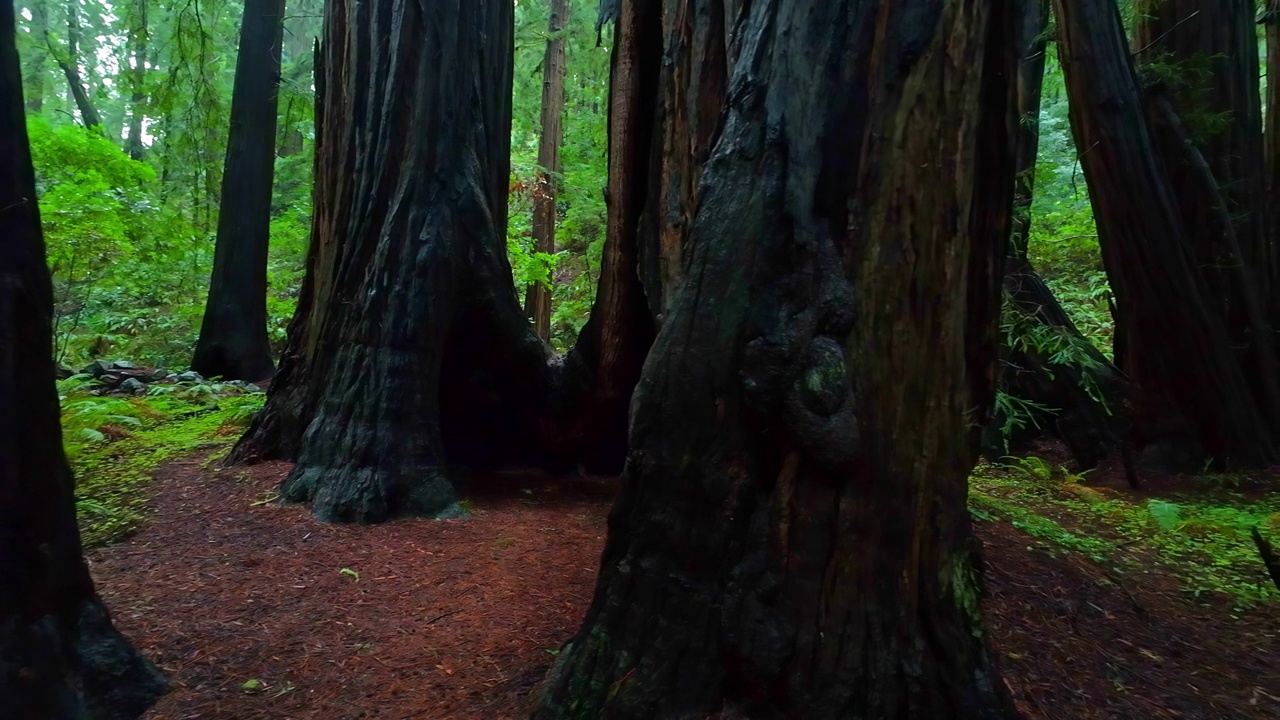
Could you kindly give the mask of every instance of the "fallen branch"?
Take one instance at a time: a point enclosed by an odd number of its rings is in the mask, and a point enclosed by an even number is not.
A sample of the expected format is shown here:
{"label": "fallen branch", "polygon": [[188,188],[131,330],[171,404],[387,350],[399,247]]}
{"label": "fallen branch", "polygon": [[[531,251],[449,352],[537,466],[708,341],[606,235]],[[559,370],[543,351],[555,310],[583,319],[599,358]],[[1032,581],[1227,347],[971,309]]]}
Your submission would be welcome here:
{"label": "fallen branch", "polygon": [[1251,531],[1252,538],[1266,567],[1274,584],[1280,591],[1280,557],[1277,556],[1269,541],[1262,536],[1257,526],[1254,526]]}

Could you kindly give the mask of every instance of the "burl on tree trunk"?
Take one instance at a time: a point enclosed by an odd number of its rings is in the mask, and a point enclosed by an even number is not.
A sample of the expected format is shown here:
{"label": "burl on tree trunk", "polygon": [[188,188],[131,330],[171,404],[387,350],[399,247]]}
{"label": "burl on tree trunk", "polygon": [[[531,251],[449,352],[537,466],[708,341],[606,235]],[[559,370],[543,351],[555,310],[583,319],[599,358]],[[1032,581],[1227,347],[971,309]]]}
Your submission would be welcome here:
{"label": "burl on tree trunk", "polygon": [[73,496],[74,483],[63,451],[52,351],[52,288],[45,255],[22,101],[21,79],[16,51],[14,5],[0,2],[0,233],[4,246],[0,259],[0,717],[10,720],[81,718],[131,720],[141,715],[165,690],[164,678],[113,628],[107,611],[96,594],[82,555]]}
{"label": "burl on tree trunk", "polygon": [[[591,609],[575,639],[561,653],[536,718],[700,717],[728,705],[759,715],[814,718],[1003,718],[1016,716],[982,634],[980,571],[966,507],[967,478],[995,392],[1000,289],[1013,185],[1009,116],[1015,60],[1011,5],[1001,0],[944,1],[768,0],[751,3],[738,20],[725,119],[703,170],[684,283],[675,294],[633,400],[632,446]],[[692,13],[697,2],[622,2],[621,23],[653,16],[627,9],[665,5],[665,13]]]}

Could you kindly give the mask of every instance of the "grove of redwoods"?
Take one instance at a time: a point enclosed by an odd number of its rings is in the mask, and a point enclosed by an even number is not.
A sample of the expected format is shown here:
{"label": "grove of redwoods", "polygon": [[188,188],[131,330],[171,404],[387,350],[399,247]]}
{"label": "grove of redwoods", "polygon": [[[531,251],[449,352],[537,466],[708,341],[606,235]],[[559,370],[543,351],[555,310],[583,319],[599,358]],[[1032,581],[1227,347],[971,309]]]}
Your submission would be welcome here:
{"label": "grove of redwoods", "polygon": [[982,628],[982,570],[966,502],[968,477],[982,454],[995,460],[1048,436],[1064,443],[1081,470],[1118,456],[1135,486],[1148,472],[1255,471],[1280,462],[1280,88],[1263,81],[1280,67],[1280,6],[1248,0],[608,0],[327,0],[0,2],[0,718],[135,718],[165,690],[165,679],[112,626],[83,562],[74,483],[61,441],[56,374],[108,354],[271,387],[227,463],[293,462],[279,493],[330,522],[461,515],[456,477],[503,466],[623,474],[593,601],[576,637],[562,649],[531,711],[536,718],[697,718],[730,706],[756,717],[1000,718],[1017,716]]}

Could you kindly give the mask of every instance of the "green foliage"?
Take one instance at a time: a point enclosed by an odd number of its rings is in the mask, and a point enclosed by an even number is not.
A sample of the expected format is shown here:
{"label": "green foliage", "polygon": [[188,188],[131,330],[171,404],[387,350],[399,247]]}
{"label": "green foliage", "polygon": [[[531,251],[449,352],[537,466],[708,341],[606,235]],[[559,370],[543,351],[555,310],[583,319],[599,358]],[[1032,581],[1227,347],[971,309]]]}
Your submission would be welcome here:
{"label": "green foliage", "polygon": [[145,489],[155,469],[163,462],[200,450],[219,450],[228,448],[262,406],[265,396],[261,393],[243,393],[229,386],[159,386],[169,390],[140,397],[95,396],[89,393],[95,385],[84,376],[75,376],[59,384],[65,449],[76,479],[76,503],[83,542],[87,548],[114,542],[132,532],[144,518],[146,505]]}
{"label": "green foliage", "polygon": [[[1041,548],[1052,553],[1064,550],[1080,553],[1110,569],[1120,573],[1159,572],[1176,577],[1190,600],[1211,592],[1231,598],[1237,607],[1280,601],[1280,597],[1259,558],[1249,532],[1254,525],[1273,536],[1280,536],[1280,497],[1273,493],[1225,489],[1214,480],[1197,478],[1192,489],[1148,499],[1108,487],[1090,487],[1079,476],[1052,468],[1040,458],[1020,458],[999,466],[980,466],[970,479],[970,506],[975,516],[984,520],[1006,520],[1039,540]],[[1258,488],[1266,485],[1246,478],[1242,483]]]}

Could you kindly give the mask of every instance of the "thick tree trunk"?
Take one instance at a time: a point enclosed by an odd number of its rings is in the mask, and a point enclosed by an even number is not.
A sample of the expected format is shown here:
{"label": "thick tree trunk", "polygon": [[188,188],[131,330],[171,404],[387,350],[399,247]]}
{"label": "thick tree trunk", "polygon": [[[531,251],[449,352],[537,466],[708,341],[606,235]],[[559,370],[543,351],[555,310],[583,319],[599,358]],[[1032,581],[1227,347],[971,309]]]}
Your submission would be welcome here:
{"label": "thick tree trunk", "polygon": [[126,150],[133,160],[142,160],[145,148],[142,137],[143,133],[147,96],[145,87],[149,29],[147,8],[148,0],[136,0],[133,11],[132,25],[128,41],[130,56],[134,64],[132,71],[128,73],[132,87]]}
{"label": "thick tree trunk", "polygon": [[1205,158],[1227,204],[1229,222],[1239,242],[1239,257],[1224,241],[1225,227],[1201,190],[1198,171],[1186,164],[1180,147],[1164,147],[1167,171],[1204,274],[1231,323],[1232,341],[1242,348],[1250,345],[1251,328],[1239,294],[1233,265],[1243,265],[1255,278],[1256,291],[1262,301],[1269,297],[1268,277],[1258,271],[1272,264],[1265,185],[1264,152],[1255,0],[1138,0],[1136,30],[1133,44],[1139,69],[1157,67],[1148,82],[1162,85],[1176,113],[1184,119],[1198,119],[1191,131],[1193,140]]}
{"label": "thick tree trunk", "polygon": [[328,520],[376,521],[399,514],[449,513],[455,495],[446,475],[449,467],[523,463],[564,469],[575,460],[616,470],[625,447],[626,407],[652,332],[634,269],[635,241],[615,231],[613,206],[596,304],[574,350],[562,361],[553,361],[546,346],[532,332],[516,299],[502,233],[509,162],[512,36],[510,2],[447,2],[426,18],[417,4],[392,5],[385,7],[336,2],[326,8],[325,40],[318,63],[315,211],[307,274],[282,364],[264,409],[232,455],[233,462],[282,457],[298,461],[282,492],[287,500],[312,501],[315,515]]}
{"label": "thick tree trunk", "polygon": [[[999,299],[1013,185],[1008,116],[1014,61],[1010,5],[998,0],[894,2],[775,0],[749,3],[722,129],[714,133],[689,234],[686,271],[637,389],[624,491],[613,512],[596,596],[581,631],[561,654],[535,718],[696,718],[725,707],[762,717],[998,718],[1015,716],[981,632],[981,581],[966,508],[966,480],[995,388]],[[697,0],[666,3],[666,13],[689,13]],[[638,4],[622,2],[620,33]]]}
{"label": "thick tree trunk", "polygon": [[[533,199],[532,231],[536,252],[549,254],[555,254],[556,206],[560,148],[562,137],[561,120],[564,108],[565,48],[563,33],[570,12],[568,0],[551,0],[547,45],[543,63],[543,90],[541,102],[541,132],[538,156],[539,167]],[[551,302],[551,277],[547,283],[535,283],[528,287],[525,306],[538,337],[545,341],[550,340]]]}
{"label": "thick tree trunk", "polygon": [[998,412],[986,441],[987,455],[998,457],[1048,432],[1065,442],[1080,468],[1092,468],[1122,439],[1120,406],[1126,390],[1120,371],[1079,332],[1050,289],[1037,274],[1027,254],[1039,137],[1039,119],[1046,55],[1050,0],[1017,0],[1022,9],[1017,45],[1020,55],[1017,79],[1017,125],[1014,149],[1016,174],[1012,228],[1004,288],[1013,317],[1005,320],[1013,329],[1004,346],[1002,389],[1008,394],[1048,409],[1004,438],[1004,427],[1010,422],[1006,412]]}
{"label": "thick tree trunk", "polygon": [[82,556],[73,496],[74,483],[63,451],[52,354],[52,288],[47,267],[22,104],[21,78],[15,46],[15,19],[13,3],[0,3],[0,209],[0,234],[5,244],[0,259],[0,579],[0,716],[14,720],[45,720],[56,718],[132,719],[139,716],[166,690],[163,678],[113,627],[105,607],[98,598]]}
{"label": "thick tree trunk", "polygon": [[1276,458],[1275,409],[1268,395],[1257,393],[1231,346],[1228,324],[1208,282],[1199,274],[1197,253],[1164,162],[1151,134],[1118,11],[1113,0],[1055,0],[1060,53],[1071,103],[1071,122],[1098,224],[1104,262],[1116,301],[1116,359],[1132,383],[1132,437],[1137,447],[1154,446],[1152,459],[1163,465],[1194,466],[1211,457],[1218,466],[1262,466]]}
{"label": "thick tree trunk", "polygon": [[46,43],[65,76],[83,125],[89,129],[103,130],[103,123],[89,96],[78,67],[79,24],[78,5],[74,2],[68,2],[66,6],[68,35],[65,55],[54,48],[51,37],[46,33]]}
{"label": "thick tree trunk", "polygon": [[200,334],[191,367],[205,376],[261,381],[274,373],[267,330],[267,266],[276,135],[277,105],[284,0],[246,0],[231,108],[231,126],[227,150],[212,279]]}

